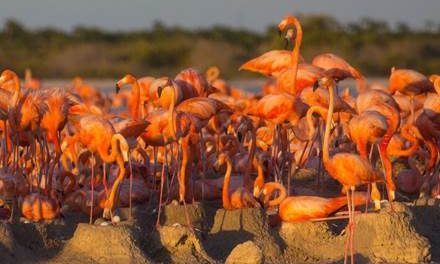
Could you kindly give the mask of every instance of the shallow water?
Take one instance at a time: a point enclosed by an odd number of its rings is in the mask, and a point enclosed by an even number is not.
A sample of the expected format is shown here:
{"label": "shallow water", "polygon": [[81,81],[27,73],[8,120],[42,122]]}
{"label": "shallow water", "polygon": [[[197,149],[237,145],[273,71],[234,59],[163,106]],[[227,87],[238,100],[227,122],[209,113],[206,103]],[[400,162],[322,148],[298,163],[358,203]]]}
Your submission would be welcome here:
{"label": "shallow water", "polygon": [[[267,80],[267,79],[262,78],[260,79],[232,80],[230,82],[232,86],[243,89],[249,92],[256,93],[260,92],[262,87]],[[86,83],[96,87],[107,92],[114,92],[115,88],[115,84],[117,80],[111,79],[85,79]],[[44,79],[42,82],[44,87],[61,86],[66,86],[70,85],[71,80],[67,79]],[[347,80],[340,82],[338,86],[342,88],[349,87],[351,91],[352,91],[356,94],[355,90],[356,85],[355,81],[351,80]],[[373,83],[377,83],[381,84],[386,85],[387,81],[387,78],[381,77],[374,77],[367,80],[368,84]]]}

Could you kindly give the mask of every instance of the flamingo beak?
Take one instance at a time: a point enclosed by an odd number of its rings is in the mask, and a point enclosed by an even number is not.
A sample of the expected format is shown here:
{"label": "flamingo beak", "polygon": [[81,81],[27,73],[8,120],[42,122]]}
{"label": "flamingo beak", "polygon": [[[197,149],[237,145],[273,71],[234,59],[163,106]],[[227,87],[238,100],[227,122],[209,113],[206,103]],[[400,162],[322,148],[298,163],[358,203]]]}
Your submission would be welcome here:
{"label": "flamingo beak", "polygon": [[161,86],[159,86],[157,90],[158,98],[160,98],[163,90],[163,87]]}
{"label": "flamingo beak", "polygon": [[115,93],[118,94],[120,90],[120,87],[118,83],[116,83],[115,88]]}
{"label": "flamingo beak", "polygon": [[319,80],[315,82],[313,86],[313,91],[316,91],[319,87]]}
{"label": "flamingo beak", "polygon": [[128,152],[127,151],[123,151],[122,153],[124,162],[128,162]]}
{"label": "flamingo beak", "polygon": [[253,196],[258,199],[261,195],[261,191],[259,187],[257,186],[255,186],[253,190]]}
{"label": "flamingo beak", "polygon": [[282,32],[279,28],[278,30],[278,32],[280,39],[282,36]]}

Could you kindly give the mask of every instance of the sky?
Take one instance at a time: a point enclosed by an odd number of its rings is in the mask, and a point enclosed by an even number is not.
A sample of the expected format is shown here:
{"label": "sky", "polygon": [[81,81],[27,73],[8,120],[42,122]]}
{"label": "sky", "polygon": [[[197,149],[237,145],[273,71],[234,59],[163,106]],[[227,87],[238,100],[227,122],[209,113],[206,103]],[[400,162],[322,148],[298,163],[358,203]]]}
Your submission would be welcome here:
{"label": "sky", "polygon": [[179,25],[183,27],[192,28],[208,27],[214,24],[219,24],[259,31],[265,30],[267,25],[276,23],[286,14],[329,14],[343,22],[356,21],[363,17],[367,17],[387,21],[392,25],[401,21],[407,23],[412,27],[419,28],[423,27],[426,21],[430,20],[438,24],[440,23],[440,0],[298,0],[167,0],[0,0],[0,20],[1,26],[9,18],[15,18],[29,28],[38,28],[48,26],[71,31],[77,25],[95,26],[110,30],[130,30],[150,27],[154,21],[160,20],[167,25]]}

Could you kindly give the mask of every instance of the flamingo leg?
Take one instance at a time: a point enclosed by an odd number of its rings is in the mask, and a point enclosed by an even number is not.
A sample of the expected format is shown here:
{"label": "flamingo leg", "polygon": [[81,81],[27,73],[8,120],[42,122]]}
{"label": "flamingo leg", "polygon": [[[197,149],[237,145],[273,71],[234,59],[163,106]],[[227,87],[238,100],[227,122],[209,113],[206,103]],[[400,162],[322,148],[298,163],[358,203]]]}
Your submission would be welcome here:
{"label": "flamingo leg", "polygon": [[346,236],[345,248],[344,255],[344,264],[348,263],[347,262],[348,256],[349,245],[350,235],[351,212],[350,214],[351,208],[349,201],[350,202],[349,188],[347,188],[346,192],[347,204],[349,216],[348,226]]}
{"label": "flamingo leg", "polygon": [[160,190],[159,200],[158,207],[158,211],[156,223],[156,227],[159,228],[160,226],[160,218],[162,205],[163,193],[163,188],[165,180],[165,168],[167,152],[165,147],[165,160],[162,165],[161,177]]}
{"label": "flamingo leg", "polygon": [[104,190],[106,197],[108,194],[108,183],[106,169],[106,164],[107,163],[103,162],[103,180]]}
{"label": "flamingo leg", "polygon": [[93,220],[93,216],[94,194],[94,171],[95,161],[94,154],[92,151],[92,158],[91,175],[91,202],[90,209],[89,224],[92,224]]}
{"label": "flamingo leg", "polygon": [[131,221],[132,217],[132,197],[133,179],[133,174],[131,158],[131,150],[128,155],[129,159],[128,160],[130,173],[129,180],[129,218]]}
{"label": "flamingo leg", "polygon": [[354,194],[355,190],[353,185],[351,188],[351,204],[348,206],[351,206],[351,221],[350,230],[351,228],[350,235],[350,250],[351,264],[355,263],[354,262],[354,255],[353,244],[355,227],[354,214],[355,209],[354,198]]}

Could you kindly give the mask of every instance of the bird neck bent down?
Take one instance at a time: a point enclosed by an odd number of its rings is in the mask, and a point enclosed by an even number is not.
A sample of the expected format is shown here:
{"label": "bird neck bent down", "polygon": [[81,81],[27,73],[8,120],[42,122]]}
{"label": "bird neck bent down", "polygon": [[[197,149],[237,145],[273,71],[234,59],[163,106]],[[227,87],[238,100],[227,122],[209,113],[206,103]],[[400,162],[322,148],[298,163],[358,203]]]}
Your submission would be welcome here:
{"label": "bird neck bent down", "polygon": [[323,162],[325,166],[326,166],[330,165],[329,160],[330,160],[329,151],[330,131],[331,127],[332,117],[334,109],[334,82],[328,86],[330,100],[327,115],[324,137],[323,142]]}
{"label": "bird neck bent down", "polygon": [[229,194],[230,177],[232,172],[232,162],[229,157],[226,157],[226,161],[227,167],[226,172],[224,176],[224,181],[222,193],[222,199],[223,207],[226,209],[230,209],[231,207],[230,199]]}

